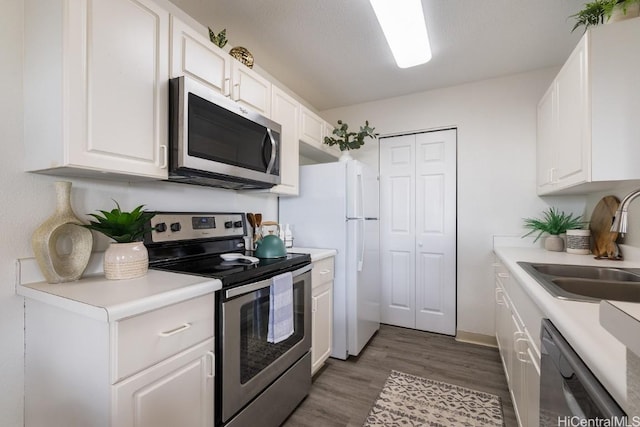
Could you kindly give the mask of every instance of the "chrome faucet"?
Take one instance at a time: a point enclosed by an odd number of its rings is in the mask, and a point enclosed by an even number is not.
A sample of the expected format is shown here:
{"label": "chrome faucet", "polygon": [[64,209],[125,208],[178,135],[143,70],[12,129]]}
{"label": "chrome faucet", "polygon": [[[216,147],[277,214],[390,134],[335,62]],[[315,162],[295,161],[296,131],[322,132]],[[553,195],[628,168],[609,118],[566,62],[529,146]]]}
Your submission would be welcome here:
{"label": "chrome faucet", "polygon": [[640,195],[640,189],[638,189],[625,196],[618,208],[613,219],[612,225],[610,229],[611,232],[619,232],[623,238],[627,230],[628,214],[628,208],[631,202]]}

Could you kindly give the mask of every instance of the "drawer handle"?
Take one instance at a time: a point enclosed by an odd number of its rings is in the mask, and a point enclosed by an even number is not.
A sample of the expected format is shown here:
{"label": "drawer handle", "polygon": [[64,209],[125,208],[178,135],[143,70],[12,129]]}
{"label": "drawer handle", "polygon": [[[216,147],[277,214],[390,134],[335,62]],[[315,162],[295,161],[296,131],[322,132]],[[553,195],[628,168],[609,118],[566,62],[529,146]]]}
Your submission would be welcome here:
{"label": "drawer handle", "polygon": [[191,323],[184,323],[184,324],[174,329],[159,333],[159,336],[164,337],[168,337],[179,333],[185,331],[191,327]]}
{"label": "drawer handle", "polygon": [[331,270],[330,269],[326,269],[319,272],[320,275],[324,275],[331,272]]}
{"label": "drawer handle", "polygon": [[509,277],[508,273],[499,273],[496,275],[500,278],[509,278]]}

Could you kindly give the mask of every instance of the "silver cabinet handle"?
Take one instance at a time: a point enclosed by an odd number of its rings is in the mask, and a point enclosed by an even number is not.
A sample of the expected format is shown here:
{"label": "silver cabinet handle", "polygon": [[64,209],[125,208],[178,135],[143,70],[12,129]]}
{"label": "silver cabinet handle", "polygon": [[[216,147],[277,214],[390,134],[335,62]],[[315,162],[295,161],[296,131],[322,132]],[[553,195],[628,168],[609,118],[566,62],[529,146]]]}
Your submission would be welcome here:
{"label": "silver cabinet handle", "polygon": [[207,378],[212,379],[210,378],[214,378],[215,372],[215,356],[213,352],[209,350],[206,354],[210,361],[210,366],[211,366],[210,370],[207,374]]}
{"label": "silver cabinet handle", "polygon": [[160,145],[160,148],[162,152],[161,157],[161,163],[160,168],[162,169],[166,169],[168,165],[168,153],[167,146],[165,145]]}
{"label": "silver cabinet handle", "polygon": [[184,324],[174,329],[158,333],[160,337],[168,337],[185,331],[191,327],[193,325],[190,323],[184,323]]}

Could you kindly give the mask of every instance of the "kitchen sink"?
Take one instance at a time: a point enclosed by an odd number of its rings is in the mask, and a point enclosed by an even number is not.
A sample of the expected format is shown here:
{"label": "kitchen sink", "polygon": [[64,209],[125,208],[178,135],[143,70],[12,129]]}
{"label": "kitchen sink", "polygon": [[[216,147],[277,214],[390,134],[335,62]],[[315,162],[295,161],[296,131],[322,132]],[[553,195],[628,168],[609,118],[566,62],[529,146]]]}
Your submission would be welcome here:
{"label": "kitchen sink", "polygon": [[521,267],[541,284],[543,288],[556,298],[571,300],[598,302],[602,299],[631,302],[640,302],[640,269],[554,264],[547,264],[523,262],[517,262]]}

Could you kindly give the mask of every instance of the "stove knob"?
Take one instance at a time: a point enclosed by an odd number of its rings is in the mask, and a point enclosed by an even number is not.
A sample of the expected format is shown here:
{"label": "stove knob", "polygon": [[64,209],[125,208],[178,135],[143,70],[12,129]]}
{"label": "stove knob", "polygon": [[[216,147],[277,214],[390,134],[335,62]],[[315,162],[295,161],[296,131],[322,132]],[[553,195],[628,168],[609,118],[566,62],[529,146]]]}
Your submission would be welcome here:
{"label": "stove knob", "polygon": [[233,225],[234,227],[235,228],[242,228],[243,224],[242,225],[242,221],[236,221],[236,223],[235,221]]}
{"label": "stove knob", "polygon": [[155,227],[155,231],[159,233],[165,232],[167,228],[166,223],[162,222],[163,223],[158,223]]}
{"label": "stove knob", "polygon": [[181,226],[179,222],[175,222],[177,223],[172,223],[170,226],[171,231],[173,232],[177,232],[181,230]]}
{"label": "stove knob", "polygon": [[233,222],[231,221],[226,221],[224,225],[226,230],[227,229],[232,228],[233,224]]}

